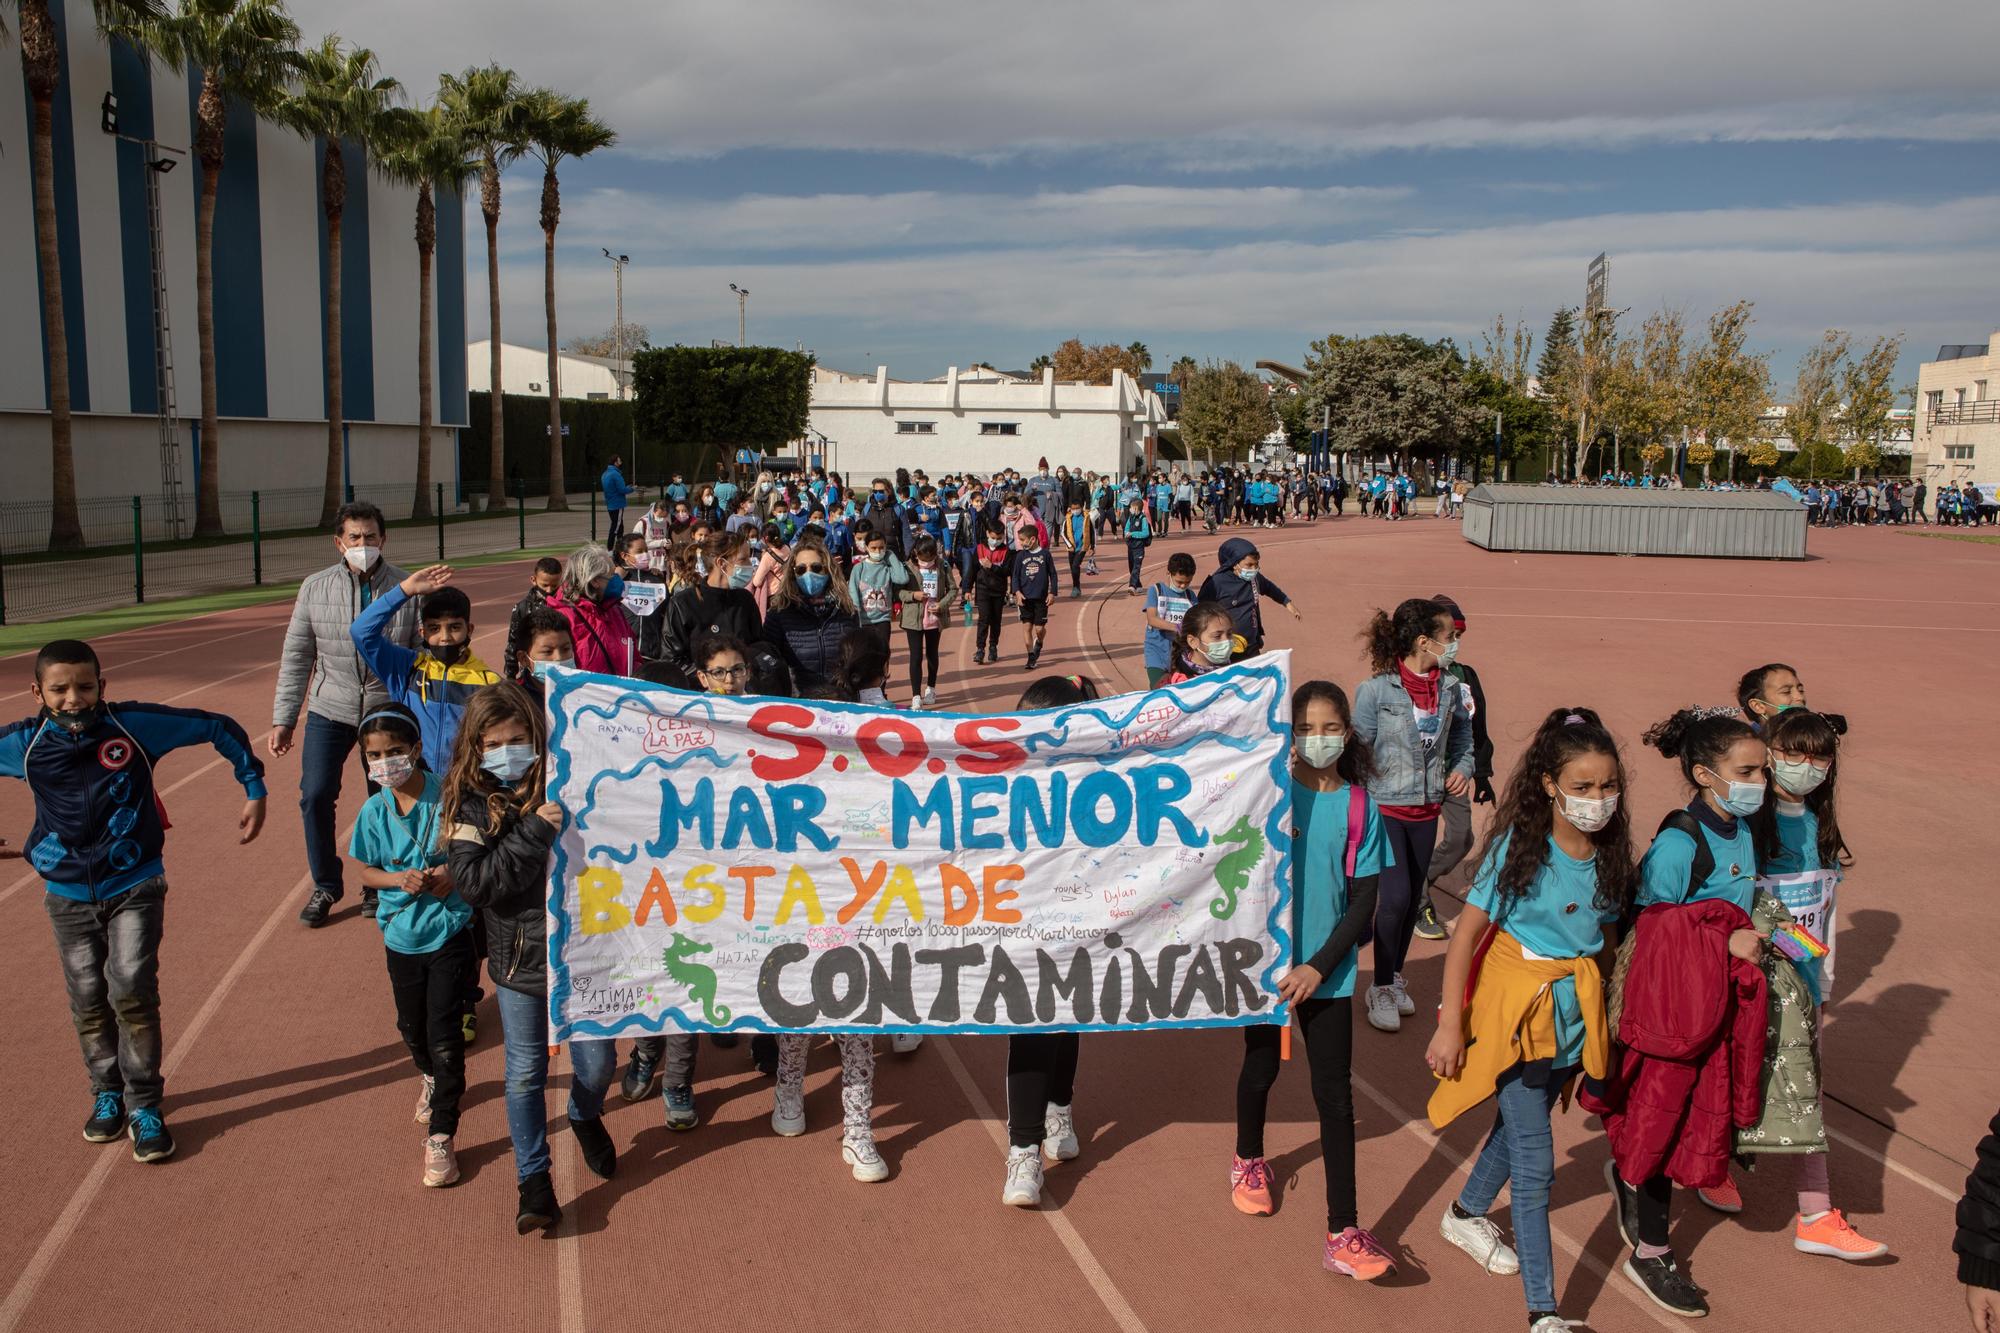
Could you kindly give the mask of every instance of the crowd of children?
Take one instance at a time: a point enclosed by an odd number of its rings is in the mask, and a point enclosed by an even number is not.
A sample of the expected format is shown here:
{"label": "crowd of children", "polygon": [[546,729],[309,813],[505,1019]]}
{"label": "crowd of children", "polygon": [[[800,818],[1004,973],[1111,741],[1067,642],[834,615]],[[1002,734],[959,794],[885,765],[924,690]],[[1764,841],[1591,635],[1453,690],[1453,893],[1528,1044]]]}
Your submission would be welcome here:
{"label": "crowd of children", "polygon": [[[1395,1246],[1363,1227],[1351,1084],[1357,989],[1368,1026],[1390,1034],[1434,1005],[1437,1020],[1423,1057],[1438,1082],[1428,1112],[1438,1128],[1491,1101],[1492,1127],[1468,1179],[1439,1219],[1440,1235],[1488,1273],[1519,1277],[1534,1333],[1563,1330],[1547,1212],[1555,1168],[1551,1117],[1573,1100],[1600,1117],[1608,1140],[1607,1186],[1629,1280],[1666,1311],[1697,1317],[1709,1306],[1667,1238],[1674,1184],[1723,1213],[1743,1207],[1731,1164],[1774,1155],[1796,1158],[1795,1249],[1853,1261],[1886,1254],[1833,1207],[1821,1110],[1820,1023],[1831,991],[1838,880],[1851,861],[1835,807],[1843,718],[1809,710],[1798,672],[1774,662],[1742,676],[1734,710],[1683,709],[1646,732],[1644,742],[1677,765],[1690,795],[1642,851],[1634,845],[1621,744],[1588,706],[1561,706],[1543,718],[1497,794],[1481,680],[1458,656],[1468,622],[1456,600],[1438,594],[1374,613],[1360,634],[1372,672],[1352,692],[1319,678],[1298,685],[1291,706],[1292,964],[1277,984],[1302,1033],[1326,1171],[1326,1269],[1367,1281],[1395,1270]],[[839,495],[836,478],[806,507],[770,503],[765,521],[708,526],[682,495],[642,516],[631,540],[536,564],[495,669],[474,653],[472,604],[440,564],[380,589],[350,626],[356,654],[382,688],[356,729],[371,788],[348,843],[382,935],[396,1025],[417,1072],[424,1186],[452,1185],[482,964],[496,991],[505,1053],[505,1112],[520,1184],[516,1226],[526,1235],[558,1220],[544,1102],[549,1070],[545,897],[548,856],[568,816],[550,796],[543,678],[556,665],[650,678],[701,691],[889,703],[892,629],[904,629],[910,708],[934,707],[941,631],[963,607],[976,611],[978,661],[998,660],[1002,606],[1018,606],[1027,668],[1035,669],[1062,574],[1039,506],[1050,499],[1074,594],[1095,545],[1089,497],[1052,486],[971,491],[969,530],[957,502],[913,483],[915,517],[889,521],[891,483],[879,481],[848,547],[790,515]],[[263,768],[239,726],[214,713],[104,700],[104,673],[88,644],[57,640],[35,659],[36,716],[0,730],[0,775],[26,779],[37,810],[24,853],[42,877],[93,1098],[86,1139],[128,1138],[140,1162],[173,1153],[163,1116],[158,972],[165,821],[152,770],[174,748],[208,743],[230,762],[249,799],[239,823],[247,843],[264,820]],[[1177,550],[1144,594],[1144,662],[1149,686],[1178,684],[1262,651],[1264,600],[1297,612],[1247,538],[1231,536],[1198,592],[1193,554]],[[1045,1164],[1076,1158],[1077,1034],[1029,1033],[1009,1039],[1004,1204],[1038,1204]],[[567,1121],[589,1170],[609,1179],[618,1155],[602,1119],[608,1094],[661,1099],[668,1129],[698,1128],[693,1035],[641,1040],[621,1081],[613,1042],[572,1040]],[[1229,1188],[1233,1208],[1256,1217],[1276,1208],[1263,1134],[1284,1031],[1245,1027]],[[891,1174],[872,1136],[876,1052],[870,1033],[840,1033],[842,1159],[860,1182]],[[1473,868],[1435,995],[1418,1004],[1403,967],[1446,873],[1462,860]],[[803,1134],[806,1035],[752,1041],[754,1063],[773,1079],[773,1132]],[[1124,502],[1134,588],[1156,523],[1184,520],[1196,497],[1173,483]],[[1055,674],[1032,682],[1017,707],[1050,708],[1097,697],[1087,678]],[[665,593],[637,613],[626,591],[657,579]],[[1489,1216],[1504,1185],[1511,1200],[1511,1239]],[[1472,804],[1492,803],[1492,819],[1474,854]],[[416,602],[417,647],[389,632]],[[1251,491],[1250,523],[1282,502]],[[956,563],[950,532],[973,541],[969,562]]]}

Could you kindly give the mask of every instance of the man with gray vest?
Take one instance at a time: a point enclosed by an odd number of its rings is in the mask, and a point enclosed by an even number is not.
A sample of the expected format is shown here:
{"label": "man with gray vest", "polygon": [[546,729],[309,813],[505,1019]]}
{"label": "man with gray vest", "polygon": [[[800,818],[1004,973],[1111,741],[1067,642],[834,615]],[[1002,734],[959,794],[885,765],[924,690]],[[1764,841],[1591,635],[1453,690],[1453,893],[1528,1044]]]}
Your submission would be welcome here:
{"label": "man with gray vest", "polygon": [[[360,725],[366,715],[390,701],[387,691],[361,660],[349,632],[351,624],[374,599],[399,585],[407,575],[382,558],[386,527],[381,510],[369,503],[348,503],[335,514],[334,541],[339,562],[308,577],[300,587],[283,646],[267,751],[275,758],[291,752],[302,702],[306,710],[301,758],[300,802],[313,889],[299,919],[309,927],[321,927],[344,892],[336,829],[336,811],[342,783],[341,772],[357,744]],[[386,630],[386,639],[413,649],[418,643],[418,602],[413,599],[395,613]],[[375,891],[362,889],[362,915],[373,916]]]}

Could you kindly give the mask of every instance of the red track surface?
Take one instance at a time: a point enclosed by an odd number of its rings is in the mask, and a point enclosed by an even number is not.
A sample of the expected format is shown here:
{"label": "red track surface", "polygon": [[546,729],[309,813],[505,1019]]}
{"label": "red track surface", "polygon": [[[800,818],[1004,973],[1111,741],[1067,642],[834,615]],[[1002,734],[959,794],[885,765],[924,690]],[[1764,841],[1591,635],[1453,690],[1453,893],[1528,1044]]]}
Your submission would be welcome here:
{"label": "red track surface", "polygon": [[[1240,1041],[1233,1032],[1098,1036],[1085,1044],[1077,1100],[1082,1159],[1051,1171],[1040,1215],[1000,1206],[1002,1042],[955,1037],[880,1063],[876,1127],[893,1179],[875,1188],[853,1184],[838,1157],[837,1069],[816,1051],[803,1140],[771,1135],[769,1089],[737,1051],[702,1050],[701,1129],[669,1135],[657,1105],[613,1102],[608,1123],[623,1155],[612,1183],[585,1174],[566,1132],[552,1136],[566,1221],[552,1239],[517,1237],[495,1013],[471,1056],[459,1188],[422,1190],[414,1075],[395,1031],[378,932],[350,904],[318,933],[295,922],[306,884],[292,759],[271,765],[272,817],[261,842],[235,846],[239,794],[214,756],[188,753],[167,762],[172,896],[163,960],[169,1114],[180,1156],[153,1168],[79,1137],[89,1101],[37,886],[21,861],[0,862],[0,930],[16,942],[16,964],[0,973],[13,1074],[0,1089],[10,1226],[0,1236],[0,1333],[142,1324],[157,1329],[597,1329],[660,1321],[682,1328],[1228,1329],[1333,1320],[1371,1328],[1521,1327],[1519,1280],[1485,1276],[1437,1237],[1436,1220],[1490,1117],[1469,1115],[1435,1143],[1422,1122],[1424,1023],[1391,1038],[1361,1027],[1355,1057],[1362,1218],[1403,1257],[1399,1278],[1370,1288],[1319,1271],[1320,1170],[1303,1060],[1287,1068],[1274,1095],[1269,1147],[1284,1195],[1278,1217],[1246,1219],[1225,1198]],[[1747,1212],[1728,1220],[1677,1197],[1674,1241],[1714,1301],[1713,1328],[1953,1328],[1962,1317],[1949,1251],[1951,1202],[1997,1098],[1990,944],[2000,923],[1988,843],[2000,769],[1990,689],[1999,552],[1878,531],[1814,534],[1814,561],[1774,564],[1505,555],[1477,551],[1445,523],[1344,520],[1255,535],[1306,621],[1277,617],[1273,645],[1293,647],[1295,674],[1355,682],[1362,669],[1355,635],[1369,607],[1449,591],[1468,612],[1503,772],[1546,708],[1594,705],[1628,745],[1638,828],[1682,798],[1671,766],[1635,745],[1642,727],[1683,703],[1723,703],[1743,668],[1773,658],[1798,665],[1816,703],[1852,717],[1842,811],[1860,862],[1843,888],[1840,987],[1826,1030],[1834,1200],[1898,1257],[1858,1268],[1791,1251],[1789,1172],[1771,1168],[1746,1183]],[[100,642],[114,696],[190,703],[231,713],[262,738],[288,604],[134,631]],[[1563,1313],[1603,1333],[1673,1326],[1610,1267],[1620,1258],[1602,1187],[1602,1137],[1575,1113],[1560,1119],[1553,1219]],[[1140,683],[1138,602],[1115,591],[1115,553],[1094,597],[1056,605],[1042,672],[1085,671],[1120,689]],[[951,632],[941,693],[945,706],[1006,708],[1025,684],[1013,627],[1000,668],[972,668],[970,633]],[[489,654],[525,572],[505,565],[466,575]],[[0,662],[0,716],[26,715],[27,657]],[[0,827],[17,847],[29,823],[25,790],[0,786]],[[1419,997],[1435,994],[1443,947],[1419,943],[1410,976]],[[1154,547],[1195,550],[1205,573],[1216,543],[1198,535]]]}

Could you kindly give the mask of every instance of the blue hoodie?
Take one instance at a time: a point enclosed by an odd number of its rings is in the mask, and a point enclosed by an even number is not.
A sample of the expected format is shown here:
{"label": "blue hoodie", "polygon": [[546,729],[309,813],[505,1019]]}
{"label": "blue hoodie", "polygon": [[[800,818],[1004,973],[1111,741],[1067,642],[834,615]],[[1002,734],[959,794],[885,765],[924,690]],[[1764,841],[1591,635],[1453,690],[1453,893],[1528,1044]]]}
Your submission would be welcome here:
{"label": "blue hoodie", "polygon": [[1197,600],[1220,602],[1230,613],[1235,629],[1247,642],[1246,655],[1254,655],[1261,650],[1263,635],[1259,597],[1267,597],[1282,604],[1289,604],[1290,599],[1275,582],[1261,574],[1256,580],[1249,580],[1234,572],[1236,565],[1247,557],[1260,555],[1257,547],[1246,539],[1238,537],[1223,541],[1218,552],[1219,568],[1205,579]]}

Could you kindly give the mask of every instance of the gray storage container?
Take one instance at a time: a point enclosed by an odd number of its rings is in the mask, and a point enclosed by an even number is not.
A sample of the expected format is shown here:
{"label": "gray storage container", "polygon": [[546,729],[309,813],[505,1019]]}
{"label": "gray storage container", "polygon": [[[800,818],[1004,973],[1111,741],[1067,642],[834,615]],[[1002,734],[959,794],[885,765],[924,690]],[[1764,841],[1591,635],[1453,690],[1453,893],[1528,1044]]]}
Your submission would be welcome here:
{"label": "gray storage container", "polygon": [[1475,488],[1465,499],[1462,530],[1467,541],[1489,550],[1780,559],[1803,559],[1806,554],[1806,511],[1802,504],[1778,492],[1752,490],[1711,491],[1486,483]]}

